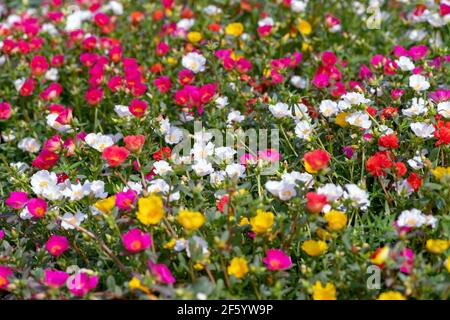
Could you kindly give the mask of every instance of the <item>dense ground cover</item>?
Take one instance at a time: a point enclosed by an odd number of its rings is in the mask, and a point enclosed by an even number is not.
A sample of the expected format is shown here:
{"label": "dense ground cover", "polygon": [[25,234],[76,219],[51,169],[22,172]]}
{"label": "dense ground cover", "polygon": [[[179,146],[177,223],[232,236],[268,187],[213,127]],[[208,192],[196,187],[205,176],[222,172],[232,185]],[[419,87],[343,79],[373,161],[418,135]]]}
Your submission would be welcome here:
{"label": "dense ground cover", "polygon": [[[0,39],[0,298],[11,299],[105,299],[118,298],[137,299],[448,299],[450,292],[450,142],[449,39],[450,1],[229,0],[163,1],[50,0],[46,1],[6,1],[1,11]],[[249,137],[253,133],[261,144],[255,150]]]}

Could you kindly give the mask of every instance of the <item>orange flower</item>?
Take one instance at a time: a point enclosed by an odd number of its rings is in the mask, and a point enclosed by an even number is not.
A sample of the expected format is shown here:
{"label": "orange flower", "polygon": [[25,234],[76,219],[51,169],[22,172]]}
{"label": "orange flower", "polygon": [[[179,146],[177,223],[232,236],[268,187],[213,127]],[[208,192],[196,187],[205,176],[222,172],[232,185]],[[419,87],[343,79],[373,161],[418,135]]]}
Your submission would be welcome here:
{"label": "orange flower", "polygon": [[127,149],[132,152],[136,152],[141,150],[142,147],[145,142],[145,137],[142,135],[137,135],[135,136],[132,135],[124,137],[125,147]]}
{"label": "orange flower", "polygon": [[316,150],[309,152],[305,153],[303,159],[306,171],[310,173],[316,173],[321,170],[327,167],[328,163],[331,158],[328,152],[324,150]]}
{"label": "orange flower", "polygon": [[114,167],[118,166],[119,165],[125,161],[129,154],[129,151],[125,148],[114,145],[104,149],[102,156],[108,162],[109,166]]}

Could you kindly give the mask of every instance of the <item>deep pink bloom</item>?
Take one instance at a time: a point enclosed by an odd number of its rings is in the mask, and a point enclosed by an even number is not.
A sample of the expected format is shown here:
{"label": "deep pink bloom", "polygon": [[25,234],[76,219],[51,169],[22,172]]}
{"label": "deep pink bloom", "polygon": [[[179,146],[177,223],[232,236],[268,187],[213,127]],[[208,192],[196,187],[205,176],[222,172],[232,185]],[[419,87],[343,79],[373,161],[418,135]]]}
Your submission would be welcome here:
{"label": "deep pink bloom", "polygon": [[85,99],[88,104],[91,105],[96,105],[100,103],[103,98],[103,90],[98,88],[91,88],[89,89],[88,89],[85,95]]}
{"label": "deep pink bloom", "polygon": [[20,209],[24,207],[28,200],[28,197],[26,192],[18,191],[13,191],[15,192],[11,192],[5,203],[12,208],[16,209]]}
{"label": "deep pink bloom", "polygon": [[54,166],[58,160],[60,156],[56,153],[45,149],[43,149],[39,154],[32,162],[32,166],[33,166],[42,170],[47,170]]}
{"label": "deep pink bloom", "polygon": [[333,66],[335,65],[337,61],[337,57],[336,56],[333,52],[327,51],[326,51],[322,53],[322,57],[321,60],[323,65],[326,66]]}
{"label": "deep pink bloom", "polygon": [[69,247],[69,242],[65,236],[52,235],[48,240],[45,245],[47,250],[50,254],[54,256],[58,256],[64,253]]}
{"label": "deep pink bloom", "polygon": [[328,74],[324,73],[320,73],[316,74],[311,82],[318,88],[323,88],[329,86],[329,81],[330,77]]}
{"label": "deep pink bloom", "polygon": [[257,159],[258,158],[249,153],[245,153],[247,154],[243,154],[240,158],[240,163],[243,165],[247,165],[249,163],[256,163]]}
{"label": "deep pink bloom", "polygon": [[163,283],[170,284],[175,283],[176,279],[173,276],[170,270],[166,265],[161,263],[159,264],[154,264],[150,259],[148,262],[150,271],[155,275],[158,281]]}
{"label": "deep pink bloom", "polygon": [[40,198],[33,198],[28,201],[27,206],[28,211],[34,216],[34,217],[39,218],[43,217],[47,211],[47,202],[44,200]]}
{"label": "deep pink bloom", "polygon": [[429,97],[436,103],[444,102],[450,99],[450,90],[440,89],[429,93]]}
{"label": "deep pink bloom", "polygon": [[67,287],[70,291],[70,292],[76,296],[83,296],[96,287],[98,283],[98,277],[94,275],[93,276],[89,276],[88,274],[84,272],[80,272],[80,273],[70,276],[67,281]]}
{"label": "deep pink bloom", "polygon": [[409,52],[403,46],[397,45],[395,45],[393,51],[394,55],[398,58],[402,56],[409,56]]}
{"label": "deep pink bloom", "polygon": [[6,233],[2,230],[0,230],[0,240],[2,240],[4,238],[5,234]]}
{"label": "deep pink bloom", "polygon": [[45,285],[50,286],[48,287],[58,288],[64,285],[69,276],[69,274],[63,271],[49,269],[45,269],[45,276],[44,281]]}
{"label": "deep pink bloom", "polygon": [[279,161],[281,157],[280,153],[274,149],[268,149],[264,151],[261,151],[263,150],[258,151],[258,158],[266,161],[275,162]]}
{"label": "deep pink bloom", "polygon": [[394,89],[392,90],[391,91],[391,98],[395,100],[400,99],[403,94],[404,94],[404,90],[400,89]]}
{"label": "deep pink bloom", "polygon": [[139,118],[140,117],[144,116],[146,110],[148,106],[147,102],[143,100],[133,99],[130,104],[129,109],[130,112],[135,116]]}
{"label": "deep pink bloom", "polygon": [[11,114],[11,107],[9,103],[7,102],[1,102],[0,105],[0,120],[5,120],[9,118],[10,118]]}
{"label": "deep pink bloom", "polygon": [[31,73],[34,76],[39,76],[43,74],[48,70],[49,66],[47,62],[45,57],[41,56],[34,56],[30,63]]}
{"label": "deep pink bloom", "polygon": [[419,46],[414,46],[409,49],[409,54],[414,61],[420,60],[426,56],[428,52],[428,47],[425,45],[417,45]]}
{"label": "deep pink bloom", "polygon": [[117,193],[115,199],[115,205],[119,208],[124,210],[128,210],[132,207],[131,206],[135,201],[137,197],[137,193],[134,190],[130,189],[129,190]]}
{"label": "deep pink bloom", "polygon": [[171,86],[171,81],[169,77],[165,76],[162,76],[154,80],[154,84],[158,90],[159,92],[164,93],[168,92],[170,90]]}
{"label": "deep pink bloom", "polygon": [[141,230],[137,228],[133,228],[126,233],[122,235],[122,241],[126,249],[127,250],[133,253],[139,252],[144,250],[151,246],[152,242],[150,234],[142,232]]}
{"label": "deep pink bloom", "polygon": [[266,251],[266,256],[263,260],[263,261],[267,266],[269,270],[281,270],[289,268],[292,266],[292,262],[290,257],[281,250],[279,249],[270,249]]}
{"label": "deep pink bloom", "polygon": [[182,69],[178,74],[178,81],[183,85],[187,85],[191,83],[194,79],[195,75],[194,74],[191,70],[187,69]]}
{"label": "deep pink bloom", "polygon": [[9,282],[8,277],[13,274],[13,270],[9,267],[1,265],[0,266],[0,289],[4,289],[8,286]]}
{"label": "deep pink bloom", "polygon": [[53,100],[59,97],[62,92],[62,86],[57,83],[51,83],[40,95],[40,96],[43,100],[48,101]]}

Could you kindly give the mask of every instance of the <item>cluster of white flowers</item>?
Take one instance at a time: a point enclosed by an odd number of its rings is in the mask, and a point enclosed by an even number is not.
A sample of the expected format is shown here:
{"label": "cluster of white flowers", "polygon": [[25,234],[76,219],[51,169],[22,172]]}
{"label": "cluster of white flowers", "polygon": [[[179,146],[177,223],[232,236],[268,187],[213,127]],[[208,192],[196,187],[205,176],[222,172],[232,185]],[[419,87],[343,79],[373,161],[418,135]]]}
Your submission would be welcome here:
{"label": "cluster of white flowers", "polygon": [[289,200],[297,195],[296,187],[299,186],[298,182],[301,182],[301,188],[310,188],[314,182],[313,176],[307,173],[301,173],[297,171],[291,171],[293,172],[283,174],[280,181],[270,180],[265,183],[265,187],[271,194],[275,196],[281,200],[285,201]]}
{"label": "cluster of white flowers", "polygon": [[434,216],[430,215],[425,215],[419,210],[414,208],[410,210],[406,210],[402,211],[396,221],[398,227],[402,227],[419,228],[425,225],[432,226],[430,227],[435,228],[437,224],[437,220]]}

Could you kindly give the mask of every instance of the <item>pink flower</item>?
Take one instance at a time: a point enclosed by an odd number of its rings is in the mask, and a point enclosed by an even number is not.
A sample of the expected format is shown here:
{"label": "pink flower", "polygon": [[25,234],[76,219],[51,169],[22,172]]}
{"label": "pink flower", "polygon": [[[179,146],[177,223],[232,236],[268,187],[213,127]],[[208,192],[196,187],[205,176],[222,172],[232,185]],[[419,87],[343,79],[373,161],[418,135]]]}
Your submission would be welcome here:
{"label": "pink flower", "polygon": [[335,65],[337,61],[337,57],[336,56],[333,52],[330,51],[326,51],[322,53],[322,58],[321,58],[323,66],[333,66]]}
{"label": "pink flower", "polygon": [[34,216],[34,217],[39,218],[43,217],[47,211],[47,202],[44,200],[40,198],[33,198],[28,201],[27,206],[28,211]]}
{"label": "pink flower", "polygon": [[80,272],[80,273],[70,276],[67,281],[67,287],[70,291],[70,292],[76,296],[83,296],[96,287],[98,283],[98,277],[94,275],[93,276],[89,276],[88,274],[84,272]]}
{"label": "pink flower", "polygon": [[11,107],[9,103],[5,102],[1,102],[0,105],[0,120],[7,120],[11,115]]}
{"label": "pink flower", "polygon": [[62,86],[57,83],[51,83],[40,95],[40,96],[43,100],[48,101],[53,100],[59,97],[62,92]]}
{"label": "pink flower", "polygon": [[2,230],[0,230],[0,240],[2,240],[4,238],[5,234],[6,233]]}
{"label": "pink flower", "polygon": [[157,280],[163,283],[170,284],[175,283],[176,279],[173,277],[171,272],[168,267],[164,264],[154,264],[152,261],[148,260],[150,272],[151,271],[157,278]]}
{"label": "pink flower", "polygon": [[91,88],[89,89],[88,89],[85,95],[85,99],[88,104],[93,106],[99,104],[103,98],[103,90],[101,89],[95,88]]}
{"label": "pink flower", "polygon": [[247,154],[243,154],[240,158],[240,162],[242,165],[253,164],[251,163],[256,163],[257,159],[258,158],[249,153],[245,153]]}
{"label": "pink flower", "polygon": [[274,149],[268,149],[264,151],[258,151],[258,155],[259,159],[266,160],[264,161],[276,162],[280,160],[281,156],[279,152]]}
{"label": "pink flower", "polygon": [[128,190],[123,192],[119,192],[116,194],[115,201],[115,205],[119,208],[124,210],[128,210],[132,207],[131,206],[135,201],[137,197],[137,195],[135,191],[131,189]]}
{"label": "pink flower", "polygon": [[400,269],[401,272],[408,274],[412,272],[414,261],[414,252],[409,248],[405,248],[399,253],[399,257],[401,257],[403,261],[401,266]]}
{"label": "pink flower", "polygon": [[281,270],[289,268],[292,266],[292,262],[290,257],[283,252],[282,250],[276,249],[270,249],[266,251],[266,256],[263,260],[263,262],[267,265],[269,270]]}
{"label": "pink flower", "polygon": [[149,233],[145,233],[141,231],[141,230],[137,228],[133,228],[126,233],[122,235],[122,241],[126,249],[127,250],[133,253],[135,253],[147,249],[152,243],[151,237]]}
{"label": "pink flower", "polygon": [[417,45],[419,46],[414,46],[409,49],[409,54],[414,61],[420,60],[426,56],[428,52],[428,47],[424,45]]}
{"label": "pink flower", "polygon": [[0,289],[4,289],[8,286],[9,282],[8,278],[13,272],[14,271],[10,268],[6,266],[0,265]]}
{"label": "pink flower", "polygon": [[15,192],[11,192],[8,198],[9,199],[6,199],[5,203],[12,208],[16,209],[20,209],[24,207],[28,200],[28,197],[26,192],[18,191],[13,191]]}
{"label": "pink flower", "polygon": [[139,118],[143,116],[144,116],[146,110],[148,106],[146,101],[143,100],[133,99],[129,107],[129,111],[135,116]]}
{"label": "pink flower", "polygon": [[69,276],[66,272],[62,271],[49,269],[45,269],[45,276],[44,281],[45,285],[50,286],[48,287],[58,288],[64,285]]}
{"label": "pink flower", "polygon": [[160,93],[165,93],[169,91],[171,87],[171,81],[169,77],[166,76],[162,76],[154,80],[154,84]]}
{"label": "pink flower", "polygon": [[315,75],[312,81],[312,84],[318,88],[323,88],[328,86],[329,84],[329,80],[330,78],[328,74],[323,73],[319,73]]}
{"label": "pink flower", "polygon": [[52,235],[48,240],[45,245],[48,252],[52,255],[56,257],[59,256],[65,252],[69,247],[69,243],[66,237],[64,236]]}

